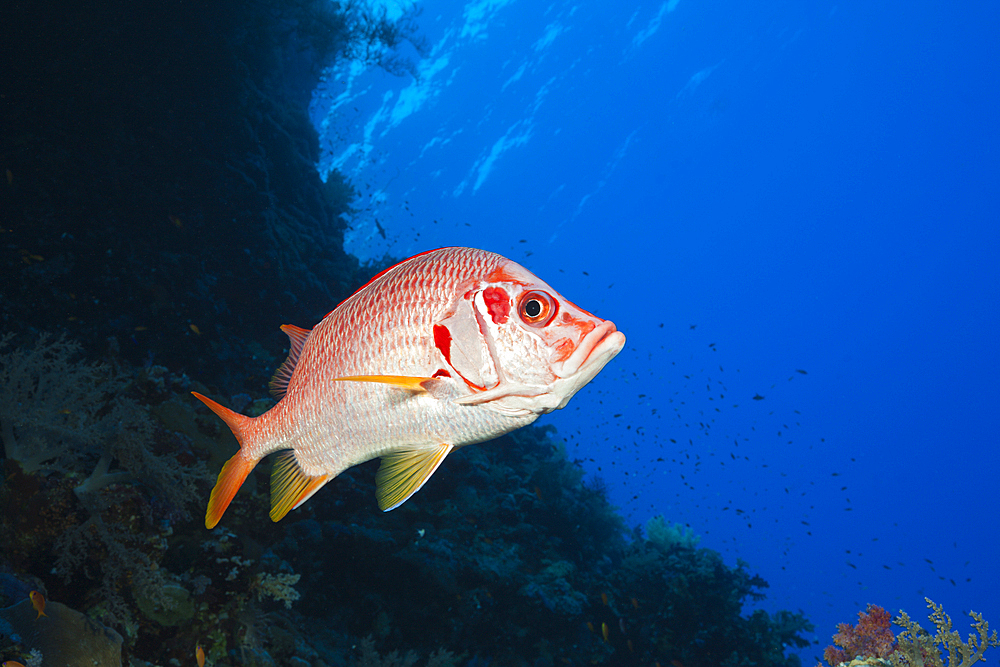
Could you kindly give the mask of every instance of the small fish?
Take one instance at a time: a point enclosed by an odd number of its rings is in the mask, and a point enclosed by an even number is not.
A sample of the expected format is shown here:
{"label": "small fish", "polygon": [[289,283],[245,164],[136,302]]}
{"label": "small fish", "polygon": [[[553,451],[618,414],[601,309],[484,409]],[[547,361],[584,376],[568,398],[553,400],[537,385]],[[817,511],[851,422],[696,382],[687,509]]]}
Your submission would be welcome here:
{"label": "small fish", "polygon": [[176,228],[181,229],[183,228],[183,223],[181,219],[175,215],[168,215],[169,220]]}
{"label": "small fish", "polygon": [[189,324],[189,327],[191,331],[200,336],[201,332],[198,326],[194,324]]}
{"label": "small fish", "polygon": [[609,601],[608,597],[606,593],[602,592],[601,595],[602,604],[605,606],[609,606]]}
{"label": "small fish", "polygon": [[290,338],[290,355],[272,379],[271,388],[280,402],[257,418],[243,416],[198,393],[193,394],[228,424],[241,448],[223,467],[207,507],[206,527],[215,527],[246,477],[265,455],[282,451],[273,471],[271,519],[278,521],[346,469],[381,456],[375,495],[382,511],[395,509],[420,489],[454,449],[498,437],[535,421],[541,415],[563,407],[624,347],[625,337],[614,325],[579,308],[519,264],[487,251],[452,247],[422,253],[385,270],[333,310],[312,330],[284,324],[281,328]]}
{"label": "small fish", "polygon": [[198,667],[204,667],[206,660],[206,656],[203,648],[200,644],[196,644],[195,656]]}
{"label": "small fish", "polygon": [[633,597],[631,599],[631,603],[634,608],[636,609],[640,608],[638,603],[637,598]]}
{"label": "small fish", "polygon": [[607,623],[602,623],[601,627],[603,640],[606,644],[608,642],[609,632],[609,628]]}
{"label": "small fish", "polygon": [[34,590],[29,593],[29,598],[31,601],[33,607],[38,613],[37,619],[48,615],[44,613],[46,602],[44,595],[40,591]]}

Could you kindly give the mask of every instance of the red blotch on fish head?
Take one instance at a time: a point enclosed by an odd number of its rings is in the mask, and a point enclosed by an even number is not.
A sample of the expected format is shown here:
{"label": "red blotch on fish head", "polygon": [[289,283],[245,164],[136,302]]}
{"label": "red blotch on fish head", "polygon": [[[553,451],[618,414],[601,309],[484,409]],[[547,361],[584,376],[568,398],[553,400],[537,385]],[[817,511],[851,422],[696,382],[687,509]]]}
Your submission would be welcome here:
{"label": "red blotch on fish head", "polygon": [[575,317],[568,311],[562,313],[562,325],[568,327],[572,327],[576,329],[581,340],[588,334],[595,329],[597,325],[595,320],[602,321],[597,318],[583,311],[593,319],[587,319]]}
{"label": "red blotch on fish head", "polygon": [[451,364],[450,357],[450,350],[452,338],[450,332],[446,326],[436,323],[433,327],[433,332],[435,345],[443,355],[447,363]]}
{"label": "red blotch on fish head", "polygon": [[562,338],[555,344],[552,362],[560,362],[564,361],[570,357],[577,346],[571,338]]}
{"label": "red blotch on fish head", "polygon": [[506,291],[498,287],[492,286],[485,289],[483,293],[484,300],[488,311],[492,319],[495,324],[505,324],[508,319],[511,307],[511,300]]}

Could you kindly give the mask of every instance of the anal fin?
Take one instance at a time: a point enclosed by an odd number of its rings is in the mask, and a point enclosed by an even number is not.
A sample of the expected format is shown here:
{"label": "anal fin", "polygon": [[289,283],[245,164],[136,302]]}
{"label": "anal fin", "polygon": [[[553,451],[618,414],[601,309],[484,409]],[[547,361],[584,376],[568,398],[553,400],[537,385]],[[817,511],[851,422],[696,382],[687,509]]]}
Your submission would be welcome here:
{"label": "anal fin", "polygon": [[271,484],[271,507],[270,516],[272,520],[276,522],[283,518],[291,509],[298,508],[332,478],[328,475],[308,476],[302,471],[292,451],[286,451],[280,453],[272,471]]}
{"label": "anal fin", "polygon": [[450,444],[444,443],[436,446],[417,449],[401,449],[384,454],[381,459],[381,464],[376,475],[376,494],[380,510],[387,511],[394,509],[402,504],[422,487],[438,468],[445,458],[455,447]]}

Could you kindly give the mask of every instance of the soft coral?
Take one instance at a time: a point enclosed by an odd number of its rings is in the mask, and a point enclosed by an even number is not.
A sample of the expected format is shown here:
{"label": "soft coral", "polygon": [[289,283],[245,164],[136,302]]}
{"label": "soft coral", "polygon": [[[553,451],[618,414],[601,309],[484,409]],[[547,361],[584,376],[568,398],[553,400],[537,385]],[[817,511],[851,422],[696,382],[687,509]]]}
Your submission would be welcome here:
{"label": "soft coral", "polygon": [[835,645],[841,647],[829,646],[824,650],[824,658],[832,666],[849,661],[856,656],[872,658],[887,658],[895,652],[897,647],[896,639],[891,629],[891,616],[883,607],[869,604],[865,612],[858,612],[858,625],[852,626],[848,623],[838,624],[838,632],[832,637]]}

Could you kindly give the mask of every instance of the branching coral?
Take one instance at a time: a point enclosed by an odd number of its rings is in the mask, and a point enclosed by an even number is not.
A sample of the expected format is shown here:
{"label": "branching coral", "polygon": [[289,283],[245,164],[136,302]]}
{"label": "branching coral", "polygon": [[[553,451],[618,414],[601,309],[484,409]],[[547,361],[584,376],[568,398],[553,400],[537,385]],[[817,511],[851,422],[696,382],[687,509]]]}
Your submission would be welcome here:
{"label": "branching coral", "polygon": [[253,587],[259,600],[269,597],[284,603],[286,609],[290,609],[294,601],[298,600],[301,596],[294,588],[302,576],[298,574],[281,574],[259,573],[253,578]]}
{"label": "branching coral", "polygon": [[952,621],[941,605],[936,604],[928,598],[924,598],[932,611],[930,618],[938,631],[932,637],[918,624],[910,619],[906,613],[901,611],[899,617],[894,622],[904,628],[899,638],[898,663],[918,667],[943,667],[944,663],[941,658],[941,649],[947,648],[948,654],[948,667],[969,667],[982,659],[983,653],[987,648],[1000,646],[996,630],[990,635],[988,624],[978,612],[968,613],[974,621],[972,625],[976,632],[969,635],[968,642],[963,642],[960,633],[952,629]]}
{"label": "branching coral", "polygon": [[824,658],[832,665],[900,665],[918,667],[946,667],[941,657],[942,649],[948,649],[947,667],[969,667],[982,659],[984,651],[990,646],[1000,646],[996,630],[990,635],[988,624],[979,613],[970,612],[976,633],[970,634],[967,642],[962,641],[961,635],[952,629],[951,617],[941,607],[925,597],[931,611],[930,618],[938,631],[932,636],[902,611],[893,622],[904,629],[896,640],[890,627],[889,614],[881,607],[869,604],[866,612],[860,612],[857,627],[843,622],[838,627],[838,632],[833,638],[835,644],[841,648],[830,646],[824,651]]}
{"label": "branching coral", "polygon": [[[98,414],[108,404],[108,394],[121,388],[122,383],[110,375],[103,365],[72,361],[79,353],[79,345],[61,336],[57,338],[42,333],[33,347],[14,349],[0,357],[0,426],[6,459],[18,461],[25,472],[29,473],[50,467],[65,468],[86,449],[97,444],[111,429],[111,424]],[[0,351],[9,346],[12,336],[0,337]]]}

